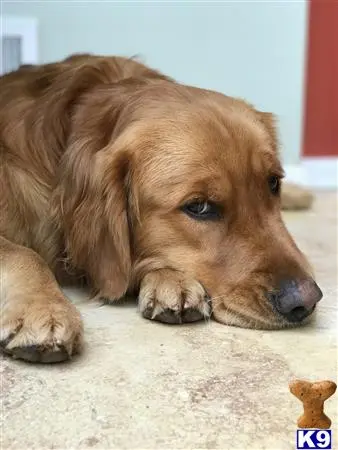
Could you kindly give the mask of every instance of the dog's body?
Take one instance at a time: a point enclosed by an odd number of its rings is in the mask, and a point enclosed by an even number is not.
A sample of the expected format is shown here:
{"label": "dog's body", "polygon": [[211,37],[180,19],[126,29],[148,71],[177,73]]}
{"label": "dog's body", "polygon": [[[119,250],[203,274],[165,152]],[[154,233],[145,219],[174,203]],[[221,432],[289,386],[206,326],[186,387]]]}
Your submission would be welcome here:
{"label": "dog's body", "polygon": [[322,295],[313,281],[306,261],[287,232],[280,217],[279,180],[282,176],[273,121],[270,114],[259,112],[246,103],[214,92],[181,85],[134,60],[77,55],[58,63],[42,66],[23,68],[0,78],[1,211],[0,222],[0,237],[2,280],[1,305],[1,340],[6,352],[28,360],[55,361],[63,359],[81,349],[82,323],[77,311],[62,294],[55,278],[86,279],[98,295],[111,301],[120,298],[128,291],[139,291],[140,310],[145,317],[175,323],[194,321],[210,315],[210,296],[214,315],[221,322],[243,326],[274,328],[303,322]]}

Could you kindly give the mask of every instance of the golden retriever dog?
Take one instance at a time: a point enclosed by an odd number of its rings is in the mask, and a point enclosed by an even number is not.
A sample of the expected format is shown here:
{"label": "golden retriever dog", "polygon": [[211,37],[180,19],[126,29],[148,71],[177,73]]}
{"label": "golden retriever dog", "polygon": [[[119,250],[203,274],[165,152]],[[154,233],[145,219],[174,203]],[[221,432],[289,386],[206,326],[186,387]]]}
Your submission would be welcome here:
{"label": "golden retriever dog", "polygon": [[127,294],[137,293],[140,313],[148,319],[177,324],[213,317],[224,324],[255,328],[275,329],[303,324],[312,313],[322,294],[313,277],[311,268],[284,226],[280,210],[280,194],[283,172],[279,159],[275,126],[272,114],[258,111],[248,103],[219,93],[180,84],[132,59],[83,55],[75,55],[61,62],[34,67],[27,66],[0,78],[1,213],[0,218],[1,282],[1,348],[5,353],[28,361],[55,362],[67,359],[82,349],[83,327],[80,313],[64,295],[58,283],[85,280],[97,296],[111,303]]}

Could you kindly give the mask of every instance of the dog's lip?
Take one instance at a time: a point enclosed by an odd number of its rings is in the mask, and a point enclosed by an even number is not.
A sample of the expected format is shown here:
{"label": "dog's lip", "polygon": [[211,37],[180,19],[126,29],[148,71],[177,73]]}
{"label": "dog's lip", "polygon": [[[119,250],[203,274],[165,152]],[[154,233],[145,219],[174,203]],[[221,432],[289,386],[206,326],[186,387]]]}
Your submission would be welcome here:
{"label": "dog's lip", "polygon": [[315,304],[308,315],[301,320],[299,321],[295,321],[289,320],[281,314],[280,313],[277,309],[273,307],[273,312],[278,321],[276,329],[289,328],[295,328],[303,326],[307,324],[311,319],[316,308]]}

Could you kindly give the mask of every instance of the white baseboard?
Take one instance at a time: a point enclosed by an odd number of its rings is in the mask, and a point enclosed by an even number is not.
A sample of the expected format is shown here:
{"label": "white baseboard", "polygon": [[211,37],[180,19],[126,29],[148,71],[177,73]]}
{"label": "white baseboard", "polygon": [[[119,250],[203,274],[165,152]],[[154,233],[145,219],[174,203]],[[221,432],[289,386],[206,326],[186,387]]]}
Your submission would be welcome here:
{"label": "white baseboard", "polygon": [[308,157],[306,158],[302,158],[301,162],[297,165],[285,165],[284,168],[286,176],[284,180],[315,189],[326,189],[324,190],[338,189],[338,157]]}

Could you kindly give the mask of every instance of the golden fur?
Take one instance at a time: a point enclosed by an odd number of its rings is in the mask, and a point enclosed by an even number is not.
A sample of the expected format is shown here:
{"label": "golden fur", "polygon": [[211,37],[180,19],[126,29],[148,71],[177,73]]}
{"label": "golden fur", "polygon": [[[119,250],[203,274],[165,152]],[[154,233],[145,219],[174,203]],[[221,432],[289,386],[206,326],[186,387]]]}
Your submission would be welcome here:
{"label": "golden fur", "polygon": [[[182,85],[135,61],[122,58],[75,55],[59,63],[25,67],[0,78],[1,211],[0,224],[2,266],[1,331],[4,351],[29,360],[56,361],[80,350],[82,338],[82,325],[78,312],[64,297],[54,279],[85,279],[99,296],[111,301],[121,298],[127,292],[139,292],[139,307],[145,317],[159,319],[168,309],[174,314],[164,321],[182,322],[210,316],[210,307],[205,297],[211,297],[213,315],[220,322],[247,327],[278,328],[290,325],[275,312],[265,295],[284,277],[301,279],[311,276],[308,264],[285,228],[280,213],[280,198],[269,191],[266,181],[270,175],[283,176],[272,114],[259,112],[246,102],[214,92]],[[222,206],[223,214],[219,221],[195,221],[182,211],[182,206],[193,199],[210,200]]]}

